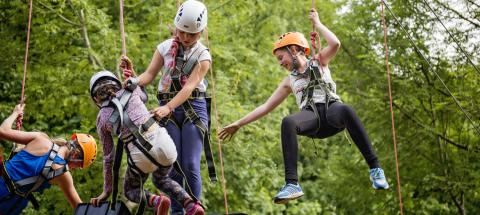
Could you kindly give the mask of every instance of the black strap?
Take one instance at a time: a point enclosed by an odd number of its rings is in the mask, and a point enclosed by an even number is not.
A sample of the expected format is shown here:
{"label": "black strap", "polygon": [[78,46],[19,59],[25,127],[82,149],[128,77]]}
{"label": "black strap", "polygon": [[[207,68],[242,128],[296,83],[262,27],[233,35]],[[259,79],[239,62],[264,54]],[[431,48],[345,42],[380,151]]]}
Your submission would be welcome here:
{"label": "black strap", "polygon": [[[205,156],[207,164],[208,171],[211,182],[216,182],[217,179],[214,160],[212,151],[210,145],[210,133],[207,127],[203,123],[200,119],[198,115],[193,108],[189,100],[187,100],[181,104],[186,116],[194,125],[198,127],[203,140],[202,139],[204,150]],[[172,78],[172,83],[170,89],[174,91],[180,91],[182,88],[179,78]]]}
{"label": "black strap", "polygon": [[34,207],[34,209],[38,211],[40,208],[39,202],[38,201],[32,193],[30,193],[27,197],[27,199],[31,202],[33,207]]}
{"label": "black strap", "polygon": [[[165,92],[158,91],[157,94],[157,98],[159,102],[162,102],[169,101],[175,97],[178,93],[180,91],[174,91],[163,93]],[[206,92],[201,92],[197,89],[195,89],[192,93],[188,99],[203,99],[208,97],[206,96],[208,96]]]}
{"label": "black strap", "polygon": [[124,144],[122,139],[120,138],[118,138],[118,139],[115,151],[115,157],[113,167],[113,183],[112,200],[111,209],[114,211],[118,193],[119,169],[120,170],[123,152],[123,146]]}

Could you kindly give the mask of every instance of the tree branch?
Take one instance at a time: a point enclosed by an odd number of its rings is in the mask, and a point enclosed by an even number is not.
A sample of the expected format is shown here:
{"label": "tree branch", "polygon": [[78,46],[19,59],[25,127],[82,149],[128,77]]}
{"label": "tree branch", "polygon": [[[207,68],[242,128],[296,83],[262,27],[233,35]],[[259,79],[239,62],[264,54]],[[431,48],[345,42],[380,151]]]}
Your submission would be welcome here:
{"label": "tree branch", "polygon": [[434,0],[434,1],[445,9],[452,12],[462,19],[470,23],[476,27],[476,28],[480,28],[480,24],[477,23],[472,20],[471,20],[463,15],[459,12],[443,3],[437,0]]}
{"label": "tree branch", "polygon": [[71,0],[67,0],[68,3],[70,7],[76,14],[81,24],[80,23],[82,37],[84,41],[84,45],[88,52],[88,57],[89,63],[95,68],[93,69],[103,68],[103,65],[93,53],[94,53],[91,47],[91,46],[88,35],[88,31],[85,22],[85,16],[83,12],[83,10],[78,11],[74,8],[72,3]]}
{"label": "tree branch", "polygon": [[[469,146],[463,145],[456,142],[435,131],[431,128],[421,123],[416,119],[408,114],[405,110],[394,102],[393,105],[395,107],[399,109],[399,110],[406,118],[415,123],[424,129],[430,132],[434,135],[442,139],[448,143],[460,149],[468,151],[471,150]],[[478,148],[474,148],[473,151],[476,152],[480,152],[480,149]]]}
{"label": "tree branch", "polygon": [[69,24],[73,25],[77,27],[81,27],[81,25],[70,20],[65,17],[57,12],[57,11],[50,7],[40,1],[38,1],[39,4],[44,7],[55,13],[56,15]]}

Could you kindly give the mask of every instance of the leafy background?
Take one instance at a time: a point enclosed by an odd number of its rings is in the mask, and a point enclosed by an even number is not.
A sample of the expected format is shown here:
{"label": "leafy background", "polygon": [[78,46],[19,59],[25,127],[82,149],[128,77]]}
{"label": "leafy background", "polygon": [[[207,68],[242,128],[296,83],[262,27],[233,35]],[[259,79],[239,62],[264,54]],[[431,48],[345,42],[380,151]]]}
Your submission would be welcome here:
{"label": "leafy background", "polygon": [[[299,175],[306,196],[287,205],[273,205],[272,197],[283,183],[283,166],[279,132],[281,118],[298,110],[292,97],[264,118],[243,128],[231,142],[221,142],[228,199],[229,212],[242,212],[250,214],[400,214],[392,139],[384,56],[380,1],[360,0],[317,0],[315,4],[323,23],[336,33],[342,43],[342,49],[331,64],[332,74],[343,100],[355,108],[367,130],[391,185],[391,190],[376,192],[370,186],[367,166],[354,144],[342,133],[324,140],[300,139]],[[391,14],[386,12],[393,85],[393,97],[397,135],[398,157],[404,210],[406,214],[480,214],[479,115],[480,73],[470,64],[426,5],[431,6],[473,61],[478,65],[479,55],[480,4],[471,0],[424,0],[419,1],[390,1],[389,5],[400,22],[395,22]],[[44,131],[51,136],[68,137],[73,130],[94,133],[97,109],[89,97],[88,82],[91,75],[104,68],[118,73],[117,65],[121,50],[118,1],[78,0],[34,0],[26,93],[26,111],[23,129]],[[280,35],[289,31],[300,31],[307,35],[312,30],[307,16],[312,1],[268,0],[235,1],[231,0],[205,1],[209,11],[208,37],[205,31],[202,42],[209,45],[213,56],[213,76],[209,74],[210,94],[215,93],[219,117],[212,125],[213,147],[219,169],[217,129],[234,121],[264,102],[287,72],[281,69],[271,54],[272,42]],[[20,98],[28,11],[27,0],[14,1],[0,1],[0,118],[6,118]],[[134,62],[137,72],[145,71],[157,44],[170,37],[168,26],[175,15],[176,1],[131,0],[125,2],[125,24],[127,52]],[[102,192],[102,158],[101,151],[92,168],[73,172],[77,190],[84,202]],[[73,214],[72,210],[57,186],[37,196],[42,206],[38,213],[29,206],[24,214]],[[208,181],[206,167],[203,162],[202,174],[204,179],[203,202],[210,214],[225,213],[221,182],[213,184]],[[467,120],[435,73],[441,78],[474,123]],[[150,95],[149,108],[155,107],[155,83],[147,88]],[[10,150],[11,143],[0,141],[5,156]],[[432,67],[418,55],[411,42],[427,57]],[[413,40],[408,40],[399,23],[406,27]],[[150,182],[146,187],[155,190]]]}

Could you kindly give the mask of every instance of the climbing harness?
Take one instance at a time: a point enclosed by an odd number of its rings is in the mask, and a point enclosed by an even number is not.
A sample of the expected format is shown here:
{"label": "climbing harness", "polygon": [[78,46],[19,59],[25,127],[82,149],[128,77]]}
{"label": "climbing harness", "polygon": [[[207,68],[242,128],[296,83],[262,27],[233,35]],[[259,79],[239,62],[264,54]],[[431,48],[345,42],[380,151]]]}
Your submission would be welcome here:
{"label": "climbing harness", "polygon": [[[334,102],[341,102],[339,96],[334,93],[334,88],[332,84],[326,82],[323,78],[323,72],[315,59],[308,61],[308,67],[306,72],[305,72],[310,80],[308,84],[302,91],[302,95],[301,102],[306,101],[306,107],[311,109],[315,114],[318,121],[317,133],[320,129],[321,121],[320,114],[324,114],[326,118],[326,113],[330,105]],[[314,92],[315,90],[319,90],[324,93],[325,99],[325,104],[324,102],[325,108],[323,112],[324,113],[320,113],[317,108],[315,102],[313,98]],[[302,73],[298,75],[303,75]]]}
{"label": "climbing harness", "polygon": [[[23,179],[17,181],[13,181],[9,175],[7,171],[5,166],[4,161],[0,161],[0,174],[4,181],[10,193],[9,195],[2,199],[0,201],[5,201],[10,198],[17,196],[28,199],[32,204],[35,210],[39,210],[39,204],[32,192],[36,191],[41,186],[46,182],[54,178],[63,174],[69,170],[67,163],[61,168],[54,170],[52,166],[54,159],[57,155],[59,150],[59,146],[53,143],[53,145],[49,153],[49,156],[45,163],[41,174],[37,176],[33,176]],[[8,214],[6,210],[1,212]],[[21,199],[16,200],[20,201]]]}
{"label": "climbing harness", "polygon": [[54,170],[52,166],[54,159],[57,155],[60,147],[52,142],[53,146],[49,153],[49,156],[45,163],[41,174],[37,176],[33,176],[23,179],[17,181],[13,181],[6,170],[5,166],[1,163],[1,175],[4,180],[5,181],[9,191],[25,198],[40,187],[43,183],[63,174],[68,171],[68,165],[65,165],[61,168]]}

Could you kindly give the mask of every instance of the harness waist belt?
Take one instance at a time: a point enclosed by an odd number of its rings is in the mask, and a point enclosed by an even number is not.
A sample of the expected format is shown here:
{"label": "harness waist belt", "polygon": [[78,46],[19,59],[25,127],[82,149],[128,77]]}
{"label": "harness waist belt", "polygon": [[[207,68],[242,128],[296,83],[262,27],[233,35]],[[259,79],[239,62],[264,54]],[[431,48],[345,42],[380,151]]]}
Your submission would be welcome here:
{"label": "harness waist belt", "polygon": [[[157,97],[158,101],[162,102],[163,101],[169,101],[175,97],[175,95],[180,91],[166,92],[162,92],[158,91],[157,93]],[[202,99],[207,97],[207,93],[205,92],[201,92],[197,89],[195,89],[191,94],[189,98],[190,99]]]}

